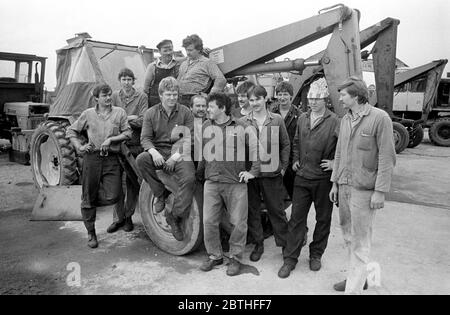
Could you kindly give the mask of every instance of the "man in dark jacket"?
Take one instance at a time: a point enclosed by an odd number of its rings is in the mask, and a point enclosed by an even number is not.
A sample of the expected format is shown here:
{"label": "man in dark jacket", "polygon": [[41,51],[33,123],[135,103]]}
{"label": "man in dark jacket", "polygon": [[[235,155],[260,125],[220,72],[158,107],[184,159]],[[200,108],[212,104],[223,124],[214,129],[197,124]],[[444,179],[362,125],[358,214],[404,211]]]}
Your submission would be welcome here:
{"label": "man in dark jacket", "polygon": [[325,79],[322,78],[312,83],[308,95],[308,100],[310,111],[301,115],[298,120],[296,133],[293,144],[293,169],[296,173],[293,195],[292,211],[288,226],[288,235],[284,263],[278,274],[280,278],[288,277],[297,264],[306,231],[307,216],[312,203],[314,202],[316,214],[316,224],[312,241],[310,245],[310,269],[317,272],[321,267],[321,258],[327,245],[331,222],[333,203],[327,198],[332,186],[330,180],[332,167],[339,129],[339,120],[337,116],[326,108],[326,99],[329,95]]}
{"label": "man in dark jacket", "polygon": [[284,207],[284,199],[283,176],[288,166],[290,150],[290,143],[288,134],[282,118],[280,115],[272,113],[267,110],[267,92],[263,86],[256,86],[248,91],[248,96],[252,111],[249,115],[240,119],[252,126],[258,135],[259,145],[258,158],[261,163],[261,169],[260,176],[249,181],[248,187],[249,197],[249,214],[248,223],[250,235],[253,239],[255,243],[255,247],[250,256],[250,261],[258,261],[261,257],[264,251],[264,238],[260,212],[261,204],[261,195],[267,208],[268,216],[273,228],[276,245],[283,248],[286,246],[286,240],[288,229],[287,224],[287,220]]}
{"label": "man in dark jacket", "polygon": [[[208,113],[209,119],[203,124],[203,158],[199,164],[197,176],[200,181],[206,179],[204,187],[203,223],[204,227],[204,242],[209,258],[201,265],[200,269],[206,272],[223,263],[223,250],[220,239],[219,225],[224,217],[224,213],[228,212],[226,218],[232,226],[229,243],[230,247],[230,261],[227,271],[227,275],[232,276],[238,275],[240,271],[240,262],[246,245],[248,208],[247,193],[247,182],[259,174],[259,164],[256,158],[257,150],[256,134],[251,140],[252,132],[246,134],[246,123],[231,116],[231,101],[225,93],[211,93],[208,98]],[[245,154],[246,146],[253,161],[251,169],[247,172]]]}

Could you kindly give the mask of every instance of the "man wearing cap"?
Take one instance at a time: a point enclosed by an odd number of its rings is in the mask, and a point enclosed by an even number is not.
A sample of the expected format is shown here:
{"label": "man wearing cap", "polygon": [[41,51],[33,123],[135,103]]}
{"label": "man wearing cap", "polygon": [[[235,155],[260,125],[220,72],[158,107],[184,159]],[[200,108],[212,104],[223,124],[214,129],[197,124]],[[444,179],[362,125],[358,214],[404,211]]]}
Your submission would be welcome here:
{"label": "man wearing cap", "polygon": [[288,235],[284,263],[278,274],[280,278],[288,277],[297,264],[306,231],[306,226],[309,209],[314,201],[316,215],[316,223],[312,241],[309,246],[310,266],[311,271],[318,271],[321,267],[321,258],[327,245],[331,223],[333,204],[327,197],[331,189],[332,184],[330,180],[334,156],[339,130],[339,118],[326,107],[327,99],[329,95],[325,78],[321,78],[311,84],[307,97],[310,109],[307,113],[303,113],[298,120],[293,145],[293,169],[296,173],[293,192],[292,212],[288,225]]}
{"label": "man wearing cap", "polygon": [[146,71],[144,85],[144,92],[148,95],[149,107],[151,107],[161,102],[158,93],[158,88],[159,84],[163,78],[170,76],[177,78],[180,65],[180,61],[174,59],[173,52],[173,45],[171,40],[166,39],[158,43],[157,48],[161,56],[155,61],[149,65]]}
{"label": "man wearing cap", "polygon": [[343,106],[348,109],[348,113],[342,118],[331,179],[333,186],[329,196],[331,201],[339,204],[340,223],[349,255],[349,265],[347,279],[334,285],[334,289],[349,294],[359,294],[368,287],[366,281],[372,237],[372,228],[376,210],[384,207],[385,195],[390,189],[391,179],[396,160],[392,123],[388,114],[384,111],[374,107],[368,103],[368,90],[365,82],[357,77],[349,77],[338,89]]}
{"label": "man wearing cap", "polygon": [[183,41],[182,46],[186,49],[187,59],[181,63],[179,71],[178,80],[180,84],[180,103],[189,106],[190,100],[193,95],[201,93],[207,93],[222,92],[226,85],[226,79],[217,65],[202,54],[203,48],[203,41],[198,35],[194,34],[186,37]]}

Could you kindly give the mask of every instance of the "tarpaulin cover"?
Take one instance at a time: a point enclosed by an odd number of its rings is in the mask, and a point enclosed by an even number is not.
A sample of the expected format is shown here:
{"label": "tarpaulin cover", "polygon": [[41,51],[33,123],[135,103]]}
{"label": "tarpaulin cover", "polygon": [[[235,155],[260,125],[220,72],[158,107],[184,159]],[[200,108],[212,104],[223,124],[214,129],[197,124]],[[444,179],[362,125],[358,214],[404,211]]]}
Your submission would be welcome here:
{"label": "tarpaulin cover", "polygon": [[72,42],[67,46],[57,51],[57,66],[56,73],[57,77],[56,96],[55,102],[50,109],[50,115],[78,115],[84,110],[95,105],[93,97],[91,93],[96,84],[104,82],[110,85],[113,90],[120,89],[118,74],[121,69],[126,67],[132,70],[136,76],[135,88],[142,89],[144,81],[145,71],[147,65],[142,55],[138,52],[137,48],[134,50],[131,45],[121,50],[122,45],[90,41],[85,39],[80,39]]}

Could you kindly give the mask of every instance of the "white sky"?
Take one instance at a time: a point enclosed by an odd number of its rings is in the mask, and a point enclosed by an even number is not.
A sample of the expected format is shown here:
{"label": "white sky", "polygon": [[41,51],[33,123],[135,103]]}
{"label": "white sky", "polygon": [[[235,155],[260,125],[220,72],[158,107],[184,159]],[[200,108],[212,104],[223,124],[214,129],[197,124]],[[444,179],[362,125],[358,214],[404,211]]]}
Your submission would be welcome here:
{"label": "white sky", "polygon": [[[315,0],[311,1],[291,0],[230,0],[226,1],[204,0],[170,0],[164,1],[136,0],[0,0],[0,51],[33,54],[48,57],[46,84],[47,90],[53,90],[56,83],[56,50],[66,45],[65,40],[80,32],[88,32],[95,40],[154,48],[161,39],[168,38],[173,40],[175,49],[181,49],[181,40],[188,35],[196,33],[202,38],[206,47],[213,48],[316,15],[320,9],[336,4],[339,0]],[[343,4],[361,11],[360,30],[364,29],[388,17],[400,19],[398,31],[397,57],[410,66],[415,67],[437,59],[450,59],[450,0],[346,0]],[[327,39],[288,54],[289,58],[305,58],[325,48]],[[443,73],[450,72],[449,64]]]}

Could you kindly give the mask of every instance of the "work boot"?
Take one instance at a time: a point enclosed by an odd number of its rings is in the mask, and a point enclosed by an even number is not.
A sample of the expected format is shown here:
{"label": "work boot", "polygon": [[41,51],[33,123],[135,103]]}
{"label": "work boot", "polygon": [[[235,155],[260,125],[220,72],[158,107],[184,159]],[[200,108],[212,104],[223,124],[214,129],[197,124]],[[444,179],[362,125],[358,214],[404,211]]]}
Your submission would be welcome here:
{"label": "work boot", "polygon": [[132,220],[132,218],[131,217],[127,217],[126,219],[125,217],[125,222],[123,226],[123,230],[126,232],[130,232],[133,231],[134,227]]}
{"label": "work boot", "polygon": [[165,205],[166,201],[164,194],[163,195],[159,197],[155,197],[154,208],[156,213],[160,213],[161,212],[165,209]]}
{"label": "work boot", "polygon": [[255,262],[259,261],[261,257],[264,252],[264,245],[261,241],[260,243],[256,243],[254,249],[251,254],[250,256],[250,260],[254,262]]}
{"label": "work boot", "polygon": [[284,263],[282,267],[280,269],[278,273],[278,276],[283,279],[289,277],[291,271],[295,269],[295,265]]}
{"label": "work boot", "polygon": [[96,248],[98,247],[98,243],[97,238],[95,232],[92,232],[88,234],[88,246],[91,248]]}
{"label": "work boot", "polygon": [[184,238],[184,234],[178,221],[180,221],[178,219],[174,217],[171,213],[166,211],[166,219],[167,225],[168,223],[171,228],[171,230],[172,234],[177,241],[182,241]]}
{"label": "work boot", "polygon": [[[345,292],[346,284],[346,280],[345,280],[338,283],[337,283],[333,286],[334,290],[335,290],[339,292]],[[367,279],[364,285],[363,290],[367,290],[368,288],[368,286]]]}
{"label": "work boot", "polygon": [[209,259],[204,262],[203,262],[199,269],[205,272],[211,271],[215,266],[223,264],[223,258],[218,259],[214,259],[208,258]]}
{"label": "work boot", "polygon": [[321,268],[321,259],[317,257],[312,257],[314,258],[310,258],[309,264],[310,266],[310,270],[315,271],[319,271]]}
{"label": "work boot", "polygon": [[235,276],[239,274],[240,272],[240,265],[241,265],[239,261],[235,260],[234,258],[230,258],[230,263],[229,261],[228,267],[226,273],[229,276]]}
{"label": "work boot", "polygon": [[123,219],[122,221],[114,222],[107,228],[107,233],[114,233],[119,230],[123,225],[124,227],[125,222]]}

